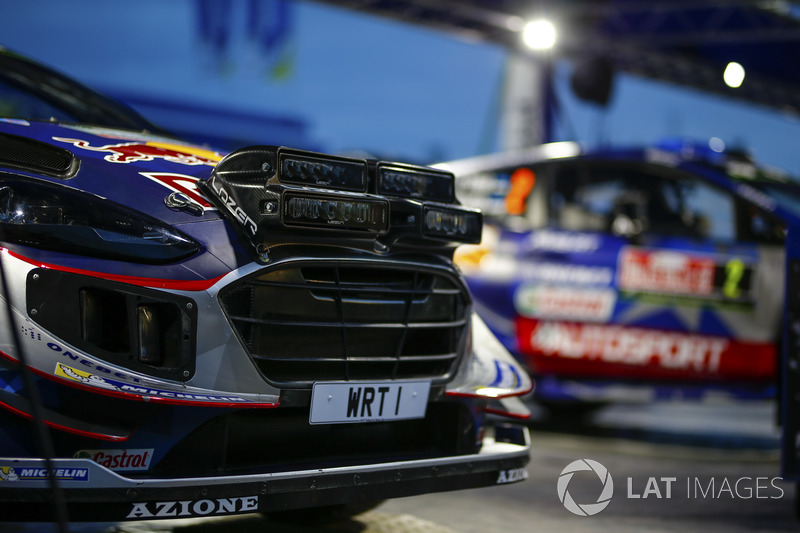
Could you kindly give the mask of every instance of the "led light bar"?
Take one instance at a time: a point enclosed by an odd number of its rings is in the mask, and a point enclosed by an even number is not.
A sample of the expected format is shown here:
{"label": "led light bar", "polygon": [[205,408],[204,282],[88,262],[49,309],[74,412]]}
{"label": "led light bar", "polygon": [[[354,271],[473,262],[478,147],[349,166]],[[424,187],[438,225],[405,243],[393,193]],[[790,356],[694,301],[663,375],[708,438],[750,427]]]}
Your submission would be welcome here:
{"label": "led light bar", "polygon": [[426,168],[384,163],[379,163],[378,168],[378,193],[388,195],[405,197],[424,200],[431,200],[445,202],[454,202],[454,183],[455,179],[452,173]]}
{"label": "led light bar", "polygon": [[389,202],[383,199],[358,197],[354,198],[330,195],[316,195],[286,191],[283,195],[282,202],[282,216],[283,224],[287,226],[310,226],[351,231],[382,233],[388,232],[389,216]]}
{"label": "led light bar", "polygon": [[430,237],[441,238],[476,244],[480,242],[482,229],[482,216],[480,211],[461,208],[448,208],[437,206],[424,206],[423,235]]}
{"label": "led light bar", "polygon": [[365,192],[367,185],[367,163],[363,160],[346,158],[285,149],[281,149],[278,154],[278,162],[279,170],[278,177],[280,182],[330,189],[359,192]]}

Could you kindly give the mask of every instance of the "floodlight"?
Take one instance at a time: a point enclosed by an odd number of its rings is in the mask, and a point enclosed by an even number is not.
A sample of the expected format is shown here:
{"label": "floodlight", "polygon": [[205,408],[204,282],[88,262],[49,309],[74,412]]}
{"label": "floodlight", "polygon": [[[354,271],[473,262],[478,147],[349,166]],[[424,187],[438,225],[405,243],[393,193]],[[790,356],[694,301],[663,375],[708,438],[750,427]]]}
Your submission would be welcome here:
{"label": "floodlight", "polygon": [[745,69],[739,63],[733,62],[729,62],[725,70],[723,76],[724,81],[730,88],[737,88],[741,86],[745,77]]}
{"label": "floodlight", "polygon": [[528,22],[523,29],[523,42],[530,48],[536,50],[545,50],[553,48],[556,42],[557,34],[556,29],[551,21],[544,19],[539,19]]}

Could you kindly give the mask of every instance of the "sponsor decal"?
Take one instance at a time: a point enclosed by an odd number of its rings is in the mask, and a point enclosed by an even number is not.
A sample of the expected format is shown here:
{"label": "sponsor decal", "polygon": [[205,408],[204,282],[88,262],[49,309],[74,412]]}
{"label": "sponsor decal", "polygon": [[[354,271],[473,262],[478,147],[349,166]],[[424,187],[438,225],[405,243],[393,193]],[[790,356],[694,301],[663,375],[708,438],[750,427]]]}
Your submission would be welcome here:
{"label": "sponsor decal", "polygon": [[217,183],[216,177],[212,175],[209,181],[209,183],[217,195],[220,200],[239,222],[249,230],[252,235],[255,235],[257,230],[257,225],[236,203],[234,198],[229,194],[227,190]]}
{"label": "sponsor decal", "polygon": [[238,497],[195,500],[165,501],[155,502],[141,502],[133,503],[130,511],[126,517],[128,519],[177,517],[191,517],[217,515],[225,515],[241,513],[254,512],[258,509],[258,496]]}
{"label": "sponsor decal", "polygon": [[184,195],[193,202],[201,206],[205,210],[216,210],[200,192],[197,187],[198,177],[181,174],[161,172],[140,172],[141,175],[161,185],[174,192]]}
{"label": "sponsor decal", "polygon": [[617,377],[650,376],[654,375],[692,377],[734,377],[746,380],[768,379],[775,374],[775,347],[769,343],[753,343],[736,341],[722,337],[622,326],[548,321],[520,318],[517,324],[520,349],[533,358],[533,365],[541,372],[580,372],[586,375],[605,375]]}
{"label": "sponsor decal", "polygon": [[222,158],[213,152],[181,145],[161,142],[132,142],[93,146],[87,140],[58,137],[52,137],[56,141],[72,144],[74,147],[89,151],[109,153],[103,158],[108,162],[125,164],[135,162],[153,161],[159,159],[180,164],[194,166],[202,165],[213,166]]}
{"label": "sponsor decal", "polygon": [[557,318],[592,321],[607,321],[611,315],[616,301],[616,292],[611,289],[602,289],[559,287],[543,285],[529,285],[519,287],[515,294],[515,307],[521,315],[530,317]]}
{"label": "sponsor decal", "polygon": [[499,472],[496,484],[504,484],[518,482],[528,479],[528,472],[526,468],[516,468],[518,469],[502,470]]}
{"label": "sponsor decal", "polygon": [[706,257],[692,257],[681,253],[668,251],[651,251],[633,248],[626,248],[620,253],[619,282],[620,290],[706,296],[713,294],[716,263],[713,259]]}
{"label": "sponsor decal", "polygon": [[119,390],[119,388],[104,378],[90,373],[69,367],[60,363],[57,363],[55,373],[58,376],[87,385],[113,390]]}
{"label": "sponsor decal", "polygon": [[530,237],[530,246],[532,249],[558,252],[572,252],[585,253],[592,252],[598,249],[600,245],[600,237],[592,233],[562,232],[541,230],[532,233]]}
{"label": "sponsor decal", "polygon": [[487,386],[491,388],[504,389],[515,389],[519,387],[523,381],[515,364],[495,359],[494,361],[495,375],[495,379]]}
{"label": "sponsor decal", "polygon": [[56,363],[55,375],[76,382],[86,385],[115,391],[116,392],[129,393],[141,396],[174,400],[181,400],[197,402],[251,403],[249,399],[236,396],[230,396],[199,394],[185,391],[181,392],[155,388],[144,385],[135,385],[103,377],[70,367],[61,363]]}
{"label": "sponsor decal", "polygon": [[[114,376],[118,378],[125,379],[138,383],[142,381],[140,378],[134,377],[112,369],[85,358],[81,354],[76,354],[62,347],[54,342],[47,342],[46,344],[49,349],[67,358],[74,363],[78,363],[85,367],[93,369],[93,371]],[[43,341],[41,333],[32,328],[28,329],[23,327],[23,333],[27,336],[34,340]]]}
{"label": "sponsor decal", "polygon": [[105,467],[111,470],[118,471],[145,471],[149,469],[154,450],[155,449],[131,449],[127,450],[123,449],[109,450],[80,450],[74,454],[74,458],[88,458]]}
{"label": "sponsor decal", "polygon": [[[694,299],[706,303],[713,299],[717,304],[753,305],[751,289],[755,269],[748,258],[701,255],[690,255],[674,251],[658,251],[630,247],[623,250],[619,257],[618,283],[620,290],[637,293],[642,297],[650,299],[664,296],[671,298],[680,297],[682,301],[689,302]],[[667,305],[675,301],[669,300],[660,303]]]}
{"label": "sponsor decal", "polygon": [[[12,466],[0,466],[0,481],[41,481],[49,479],[49,471],[45,468],[14,467]],[[58,468],[53,470],[54,475],[58,480],[69,481],[88,481],[89,477],[89,470],[86,468]]]}
{"label": "sponsor decal", "polygon": [[522,270],[523,279],[545,283],[568,285],[610,285],[613,280],[613,274],[612,269],[603,267],[594,267],[578,265],[554,263],[538,263],[523,265]]}

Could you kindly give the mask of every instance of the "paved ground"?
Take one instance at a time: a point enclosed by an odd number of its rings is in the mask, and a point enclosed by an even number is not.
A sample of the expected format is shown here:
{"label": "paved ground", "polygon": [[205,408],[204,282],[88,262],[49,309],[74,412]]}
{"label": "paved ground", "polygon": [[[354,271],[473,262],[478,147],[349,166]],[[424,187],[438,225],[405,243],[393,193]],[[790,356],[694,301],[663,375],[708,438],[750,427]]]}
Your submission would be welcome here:
{"label": "paved ground", "polygon": [[[588,423],[576,424],[574,420],[554,423],[540,416],[531,424],[533,445],[528,480],[520,484],[393,500],[352,520],[322,527],[272,521],[256,515],[210,520],[91,525],[72,524],[70,531],[115,531],[119,532],[168,531],[186,533],[307,533],[314,532],[367,533],[456,532],[460,533],[525,532],[692,532],[715,533],[800,531],[800,522],[794,516],[794,486],[779,479],[778,434],[774,428],[771,404],[742,405],[712,402],[708,404],[677,403],[652,406],[620,406],[599,411]],[[603,510],[592,516],[577,516],[566,509],[558,498],[558,480],[567,464],[586,458],[605,466],[613,481],[612,498]],[[576,504],[595,504],[604,487],[593,471],[578,471],[565,487]],[[55,531],[51,526],[33,526],[22,531]],[[17,527],[6,525],[0,531],[20,531]]]}

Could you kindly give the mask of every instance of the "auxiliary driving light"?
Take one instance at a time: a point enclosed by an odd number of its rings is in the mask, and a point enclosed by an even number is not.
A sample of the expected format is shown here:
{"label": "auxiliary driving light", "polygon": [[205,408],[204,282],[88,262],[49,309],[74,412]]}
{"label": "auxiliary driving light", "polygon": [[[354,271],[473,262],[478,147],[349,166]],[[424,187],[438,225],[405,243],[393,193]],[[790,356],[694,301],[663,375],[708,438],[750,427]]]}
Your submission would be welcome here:
{"label": "auxiliary driving light", "polygon": [[303,152],[283,148],[279,149],[279,182],[348,191],[365,192],[367,185],[367,162],[363,160],[317,154],[310,152]]}
{"label": "auxiliary driving light", "polygon": [[454,190],[454,183],[455,179],[452,173],[425,168],[394,164],[380,163],[378,167],[378,193],[387,195],[444,202],[451,202],[455,199]]}
{"label": "auxiliary driving light", "polygon": [[425,206],[424,213],[423,233],[427,236],[431,237],[456,240],[462,242],[476,244],[481,241],[482,219],[480,211],[461,208],[450,208]]}
{"label": "auxiliary driving light", "polygon": [[283,195],[283,224],[288,225],[324,227],[334,229],[364,231],[376,233],[384,233],[388,231],[389,211],[389,201],[382,199],[360,198],[351,198],[340,196],[321,196],[287,192]]}

